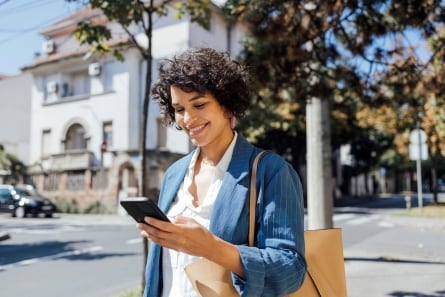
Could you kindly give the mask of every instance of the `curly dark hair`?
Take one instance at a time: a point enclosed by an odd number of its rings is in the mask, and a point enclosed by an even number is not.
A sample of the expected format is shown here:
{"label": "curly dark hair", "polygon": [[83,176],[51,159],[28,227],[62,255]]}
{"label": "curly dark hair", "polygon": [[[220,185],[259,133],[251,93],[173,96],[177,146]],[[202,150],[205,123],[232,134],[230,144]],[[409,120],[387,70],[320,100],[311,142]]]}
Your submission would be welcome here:
{"label": "curly dark hair", "polygon": [[171,96],[170,87],[175,86],[186,92],[211,93],[222,106],[238,117],[242,116],[249,105],[250,99],[250,93],[247,69],[239,63],[231,59],[227,53],[222,53],[210,48],[191,48],[171,59],[167,59],[162,62],[159,68],[159,78],[152,88],[152,99],[159,104],[165,123],[171,125],[175,123],[175,115]]}

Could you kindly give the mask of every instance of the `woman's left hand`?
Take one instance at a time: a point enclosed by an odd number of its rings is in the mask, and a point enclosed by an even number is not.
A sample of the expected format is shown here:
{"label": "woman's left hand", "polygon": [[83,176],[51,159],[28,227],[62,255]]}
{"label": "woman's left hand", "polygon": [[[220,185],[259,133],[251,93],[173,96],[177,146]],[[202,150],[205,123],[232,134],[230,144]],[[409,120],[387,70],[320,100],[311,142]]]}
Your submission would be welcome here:
{"label": "woman's left hand", "polygon": [[212,250],[212,244],[217,241],[217,237],[207,230],[207,229],[191,218],[182,216],[178,216],[171,222],[166,222],[150,217],[145,217],[144,220],[147,224],[139,223],[138,227],[141,231],[141,235],[148,238],[155,243],[164,247],[172,249],[189,254],[201,257],[207,257]]}

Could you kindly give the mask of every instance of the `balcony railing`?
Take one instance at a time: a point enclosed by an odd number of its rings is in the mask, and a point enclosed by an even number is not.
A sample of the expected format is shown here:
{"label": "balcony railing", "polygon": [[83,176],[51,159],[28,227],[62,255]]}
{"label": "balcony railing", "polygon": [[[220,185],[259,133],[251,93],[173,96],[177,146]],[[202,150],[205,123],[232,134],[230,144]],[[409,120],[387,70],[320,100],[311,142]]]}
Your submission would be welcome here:
{"label": "balcony railing", "polygon": [[50,165],[49,169],[54,170],[71,170],[88,169],[86,168],[94,167],[97,163],[96,159],[93,153],[88,151],[72,151],[74,152],[69,152],[58,154],[51,155],[48,160]]}

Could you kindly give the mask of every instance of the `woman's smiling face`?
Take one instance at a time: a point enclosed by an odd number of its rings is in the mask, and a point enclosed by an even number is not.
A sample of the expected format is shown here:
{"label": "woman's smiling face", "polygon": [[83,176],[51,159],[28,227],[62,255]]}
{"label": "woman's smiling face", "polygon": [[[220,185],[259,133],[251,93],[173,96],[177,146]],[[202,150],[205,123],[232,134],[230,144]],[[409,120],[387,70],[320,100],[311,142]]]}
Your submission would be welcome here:
{"label": "woman's smiling face", "polygon": [[225,137],[231,138],[233,135],[230,125],[228,114],[222,105],[216,99],[213,95],[208,92],[204,93],[192,92],[185,92],[176,86],[170,86],[172,102],[175,112],[175,121],[177,125],[187,133],[194,145],[202,147],[207,147],[221,143],[226,143]]}

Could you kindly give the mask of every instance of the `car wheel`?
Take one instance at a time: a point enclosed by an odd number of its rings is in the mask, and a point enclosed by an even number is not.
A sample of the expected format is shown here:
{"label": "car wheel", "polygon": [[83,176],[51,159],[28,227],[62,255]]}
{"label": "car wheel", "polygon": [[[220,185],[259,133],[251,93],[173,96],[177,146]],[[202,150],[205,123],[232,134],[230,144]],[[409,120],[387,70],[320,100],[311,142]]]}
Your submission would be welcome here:
{"label": "car wheel", "polygon": [[44,217],[48,218],[52,218],[53,217],[53,213],[48,213],[44,215],[46,216]]}
{"label": "car wheel", "polygon": [[15,210],[15,216],[19,218],[23,218],[27,215],[26,214],[24,207],[19,206],[19,208],[18,206]]}

